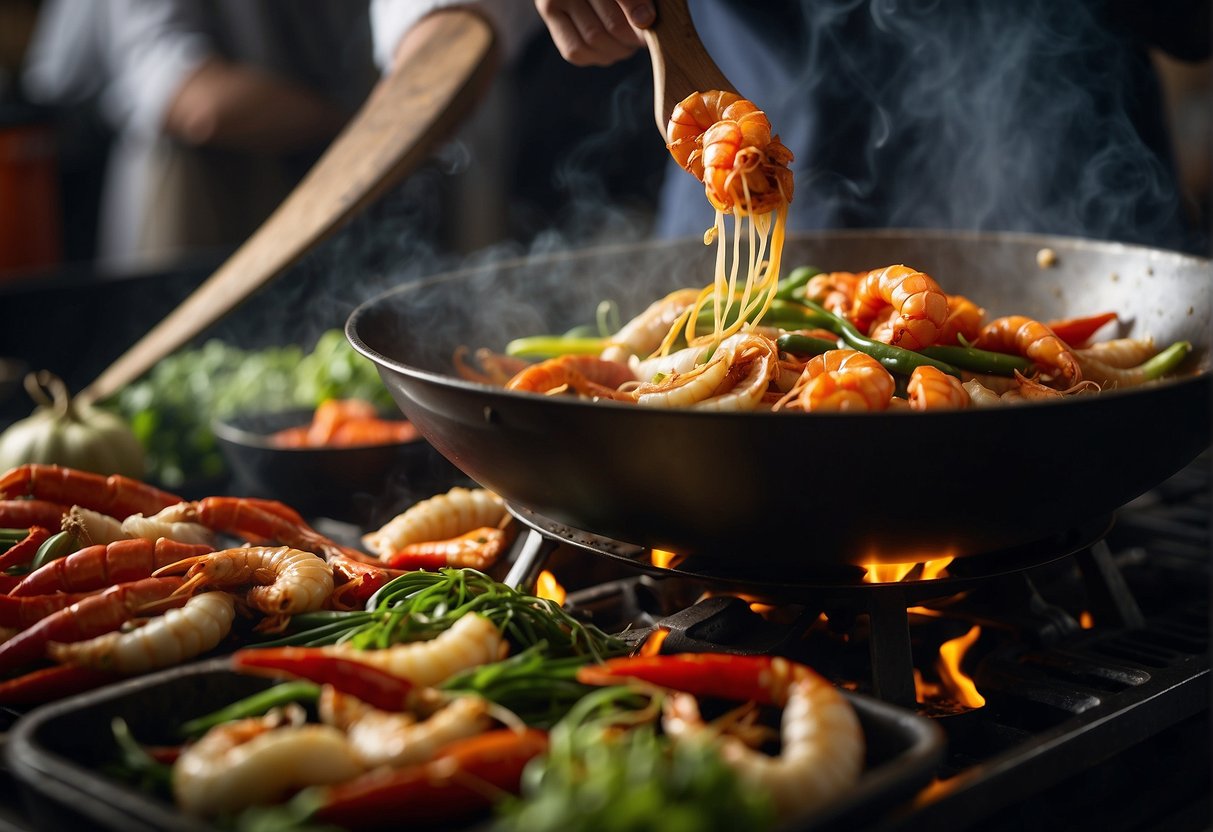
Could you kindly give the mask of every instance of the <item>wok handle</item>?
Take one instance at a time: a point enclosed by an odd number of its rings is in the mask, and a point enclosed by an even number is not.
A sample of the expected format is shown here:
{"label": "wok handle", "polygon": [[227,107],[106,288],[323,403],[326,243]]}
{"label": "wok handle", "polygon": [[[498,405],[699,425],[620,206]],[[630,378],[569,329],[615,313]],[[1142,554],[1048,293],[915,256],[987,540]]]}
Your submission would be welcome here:
{"label": "wok handle", "polygon": [[439,141],[447,137],[484,93],[495,69],[495,41],[492,29],[480,15],[464,10],[447,10],[426,19],[430,34],[381,80],[362,107],[301,182],[255,233],[188,297],[105,370],[79,395],[89,401],[101,401],[140,377],[164,357],[176,351],[294,263],[301,256],[412,171]]}

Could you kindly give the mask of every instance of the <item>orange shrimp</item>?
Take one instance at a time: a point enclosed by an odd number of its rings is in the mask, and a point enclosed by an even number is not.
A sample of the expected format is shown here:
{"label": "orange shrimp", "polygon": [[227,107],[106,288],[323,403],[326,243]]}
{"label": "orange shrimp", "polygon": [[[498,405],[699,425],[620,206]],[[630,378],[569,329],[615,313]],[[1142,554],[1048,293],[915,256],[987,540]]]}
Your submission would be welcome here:
{"label": "orange shrimp", "polygon": [[828,351],[811,359],[797,383],[775,406],[775,410],[786,404],[789,408],[810,411],[881,411],[887,408],[894,392],[895,384],[893,377],[875,358],[854,350],[844,349]]}
{"label": "orange shrimp", "polygon": [[103,591],[80,600],[47,616],[0,645],[0,671],[4,671],[45,657],[47,643],[81,641],[115,630],[135,616],[143,608],[153,603],[161,607],[183,605],[187,599],[183,597],[176,599],[171,596],[184,583],[177,577],[161,578],[156,577],[112,586]]}
{"label": "orange shrimp", "polygon": [[334,588],[333,569],[328,563],[313,553],[283,546],[279,547],[241,547],[185,558],[157,570],[156,575],[185,573],[186,578],[179,591],[184,596],[206,587],[226,589],[252,584],[246,595],[247,602],[254,608],[272,615],[291,615],[321,609],[328,600]]}
{"label": "orange shrimp", "polygon": [[142,539],[132,539],[90,546],[46,564],[23,578],[9,594],[15,597],[44,595],[54,592],[78,592],[103,589],[108,586],[148,577],[157,569],[185,558],[214,551],[210,545],[181,543],[165,538],[161,538],[154,542]]}
{"label": "orange shrimp", "polygon": [[1058,374],[1069,388],[1082,381],[1081,367],[1071,349],[1044,324],[1025,316],[1015,315],[998,318],[987,324],[972,345],[976,348],[1021,355],[1030,359],[1038,365]]}
{"label": "orange shrimp", "polygon": [[850,316],[852,320],[861,331],[868,332],[873,322],[887,307],[892,306],[895,312],[890,320],[891,330],[889,343],[906,349],[917,350],[936,343],[949,312],[947,297],[936,282],[926,274],[903,265],[893,265],[869,272],[858,282]]}
{"label": "orange shrimp", "polygon": [[974,341],[979,335],[984,322],[985,310],[962,295],[947,295],[948,313],[941,327],[936,343],[946,345],[956,345],[961,343],[961,338],[968,342]]}
{"label": "orange shrimp", "polygon": [[353,548],[342,545],[311,528],[295,510],[279,501],[250,498],[222,497],[208,497],[196,502],[184,504],[179,521],[199,523],[211,529],[235,535],[256,543],[274,542],[318,554],[326,558],[342,556],[358,561],[374,563],[378,560]]}
{"label": "orange shrimp", "polygon": [[132,514],[140,513],[149,516],[182,501],[180,497],[133,479],[120,475],[104,476],[63,466],[31,463],[11,469],[0,477],[0,499],[30,497],[67,505],[77,505],[106,514],[120,520]]}
{"label": "orange shrimp", "polygon": [[505,548],[508,538],[507,531],[502,528],[487,526],[474,529],[458,536],[445,540],[418,542],[406,545],[387,557],[386,562],[389,567],[410,570],[426,569],[435,570],[441,567],[450,566],[459,568],[468,567],[482,571],[494,565]]}
{"label": "orange shrimp", "polygon": [[972,404],[969,393],[959,379],[947,374],[932,366],[925,365],[914,368],[907,386],[907,392],[910,406],[913,410],[924,411],[967,408]]}
{"label": "orange shrimp", "polygon": [[805,298],[818,303],[833,313],[844,316],[849,313],[858,283],[864,273],[844,272],[830,272],[816,275],[809,280],[805,288]]}
{"label": "orange shrimp", "polygon": [[748,211],[754,214],[767,213],[790,201],[793,193],[793,178],[787,166],[793,159],[792,154],[772,132],[767,116],[751,102],[732,92],[716,90],[702,93],[692,93],[675,106],[667,127],[668,148],[672,156],[682,167],[704,183],[708,199],[715,208],[723,212],[745,213],[747,195],[749,200]]}
{"label": "orange shrimp", "polygon": [[608,399],[627,398],[618,392],[617,388],[624,383],[635,380],[633,373],[626,365],[592,356],[576,355],[564,355],[530,366],[513,377],[505,386],[509,390],[538,393],[549,395],[570,391],[579,395]]}

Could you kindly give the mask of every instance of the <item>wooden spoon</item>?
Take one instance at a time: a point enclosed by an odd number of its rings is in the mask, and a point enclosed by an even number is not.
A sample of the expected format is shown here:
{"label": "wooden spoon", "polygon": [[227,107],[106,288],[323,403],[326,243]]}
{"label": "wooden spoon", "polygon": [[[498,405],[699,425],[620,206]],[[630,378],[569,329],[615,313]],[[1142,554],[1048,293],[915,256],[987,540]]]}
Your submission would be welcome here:
{"label": "wooden spoon", "polygon": [[181,347],[291,265],[307,251],[412,171],[439,141],[446,137],[480,98],[494,73],[494,33],[483,17],[468,11],[448,10],[426,19],[430,36],[383,78],[360,110],[297,187],[253,235],[196,290],[94,380],[78,397],[88,401],[101,401],[140,377],[161,359]]}
{"label": "wooden spoon", "polygon": [[717,66],[705,49],[693,24],[686,0],[658,0],[656,6],[657,18],[643,33],[650,54],[653,72],[655,116],[659,132],[668,141],[667,126],[674,107],[691,93],[715,90],[738,92]]}

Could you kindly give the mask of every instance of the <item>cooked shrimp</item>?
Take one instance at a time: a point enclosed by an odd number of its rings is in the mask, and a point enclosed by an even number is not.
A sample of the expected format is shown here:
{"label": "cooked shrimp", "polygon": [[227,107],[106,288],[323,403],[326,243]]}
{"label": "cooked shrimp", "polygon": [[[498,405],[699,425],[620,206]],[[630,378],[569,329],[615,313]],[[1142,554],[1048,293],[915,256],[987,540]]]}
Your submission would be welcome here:
{"label": "cooked shrimp", "polygon": [[[605,664],[587,666],[577,673],[579,682],[601,685],[617,684],[629,678],[685,692],[672,697],[663,726],[676,741],[716,740],[723,758],[750,788],[770,793],[779,812],[786,817],[808,813],[834,800],[855,782],[864,766],[865,744],[864,732],[851,705],[828,681],[806,666],[777,657],[718,654],[676,654],[608,660]],[[712,696],[782,707],[780,755],[773,757],[751,748],[741,740],[702,724],[694,696]]]}
{"label": "cooked shrimp", "polygon": [[907,386],[907,395],[911,408],[917,411],[926,411],[967,408],[972,403],[969,393],[960,380],[929,365],[924,365],[914,368]]}
{"label": "cooked shrimp", "polygon": [[211,816],[235,812],[250,806],[276,802],[307,786],[340,783],[361,774],[365,769],[358,761],[345,734],[334,726],[314,724],[279,726],[274,717],[256,717],[218,725],[184,750],[173,765],[172,786],[177,805],[188,814]]}
{"label": "cooked shrimp", "polygon": [[321,609],[332,593],[334,584],[332,567],[315,554],[283,546],[279,547],[249,547],[235,548],[184,559],[157,570],[156,575],[184,573],[186,580],[179,592],[188,593],[203,587],[233,588],[246,584],[256,584],[245,595],[250,606],[270,614],[290,615]]}
{"label": "cooked shrimp", "polygon": [[976,348],[1025,356],[1047,370],[1057,373],[1068,387],[1082,381],[1082,373],[1078,362],[1070,348],[1042,323],[1026,317],[1017,315],[998,318],[987,324],[973,344]]}
{"label": "cooked shrimp", "polygon": [[767,213],[792,200],[794,182],[787,166],[792,160],[792,154],[772,132],[769,120],[753,103],[732,92],[710,91],[690,94],[674,107],[667,129],[667,147],[674,158],[682,167],[704,183],[709,202],[720,211],[743,213],[749,200],[748,211],[755,214]]}
{"label": "cooked shrimp", "polygon": [[436,685],[458,672],[500,660],[508,650],[508,645],[495,625],[487,619],[475,613],[468,613],[455,622],[449,629],[428,641],[399,644],[377,650],[363,650],[342,645],[314,648],[324,653],[339,656],[375,666],[409,680],[419,687]]}
{"label": "cooked shrimp", "polygon": [[483,571],[494,565],[506,547],[508,536],[505,529],[493,527],[481,527],[446,540],[421,542],[408,544],[386,557],[387,566],[393,569],[413,570],[424,569],[434,570],[442,567],[471,568]]}
{"label": "cooked shrimp", "polygon": [[890,320],[891,332],[889,343],[907,349],[918,350],[936,343],[949,312],[947,298],[937,283],[927,275],[903,265],[893,265],[869,272],[859,280],[851,310],[851,319],[860,330],[867,332],[875,319],[886,307],[893,306],[894,314]]}
{"label": "cooked shrimp", "polygon": [[424,762],[432,758],[446,745],[454,741],[484,733],[491,724],[488,701],[476,695],[459,696],[441,704],[435,712],[421,720],[409,713],[384,711],[366,704],[352,696],[340,693],[330,686],[324,686],[318,705],[320,720],[344,731],[357,760],[368,769],[382,765],[397,767]]}
{"label": "cooked shrimp", "polygon": [[666,335],[674,324],[696,301],[700,293],[697,289],[685,288],[677,290],[654,302],[638,315],[630,320],[611,337],[599,356],[603,359],[622,363],[628,361],[631,356],[647,356],[659,349]]}
{"label": "cooked shrimp", "polygon": [[619,397],[617,388],[626,383],[635,380],[633,373],[625,364],[604,360],[595,356],[575,355],[564,355],[529,366],[510,379],[505,386],[507,390],[538,393],[549,395],[569,392],[592,398],[611,399]]}
{"label": "cooked shrimp", "polygon": [[407,545],[438,540],[446,540],[480,527],[500,525],[508,516],[502,498],[487,489],[454,487],[445,493],[420,501],[391,519],[380,528],[363,536],[363,545],[381,558],[386,558]]}
{"label": "cooked shrimp", "polygon": [[191,597],[184,607],[169,610],[145,624],[128,632],[110,632],[89,640],[70,643],[53,642],[47,645],[47,654],[57,662],[128,674],[138,673],[173,666],[202,654],[216,647],[229,632],[235,615],[235,598],[226,592],[207,592]]}
{"label": "cooked shrimp", "polygon": [[956,295],[947,295],[948,313],[941,327],[936,343],[946,345],[961,344],[961,338],[968,342],[974,341],[979,335],[984,322],[985,310],[964,296]]}
{"label": "cooked shrimp", "polygon": [[844,272],[830,272],[816,275],[809,280],[805,288],[805,298],[818,303],[833,313],[843,316],[848,314],[852,305],[858,283],[864,273]]}
{"label": "cooked shrimp", "polygon": [[831,350],[814,357],[809,361],[796,385],[776,404],[775,409],[785,406],[808,411],[879,411],[887,408],[895,390],[895,382],[890,373],[874,358],[858,351],[849,350]]}
{"label": "cooked shrimp", "polygon": [[1122,338],[1094,343],[1087,347],[1073,350],[1081,365],[1085,361],[1094,360],[1112,368],[1127,369],[1137,366],[1151,358],[1158,352],[1153,338]]}

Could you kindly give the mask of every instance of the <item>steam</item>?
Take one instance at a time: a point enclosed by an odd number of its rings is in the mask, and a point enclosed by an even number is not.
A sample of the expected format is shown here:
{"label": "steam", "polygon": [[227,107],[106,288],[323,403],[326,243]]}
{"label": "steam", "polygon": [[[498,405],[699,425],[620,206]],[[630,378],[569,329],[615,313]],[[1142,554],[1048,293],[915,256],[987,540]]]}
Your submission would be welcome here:
{"label": "steam", "polygon": [[[922,227],[1039,232],[1122,240],[1176,248],[1193,248],[1197,241],[1185,230],[1165,136],[1148,129],[1160,117],[1160,104],[1144,46],[1099,3],[1038,0],[1016,3],[982,0],[960,4],[921,0],[802,0],[799,29],[767,11],[696,9],[698,25],[708,48],[728,76],[770,116],[774,128],[797,153],[793,227]],[[662,226],[667,235],[692,233],[691,223],[674,221]],[[684,198],[692,186],[683,182],[669,198]]]}

